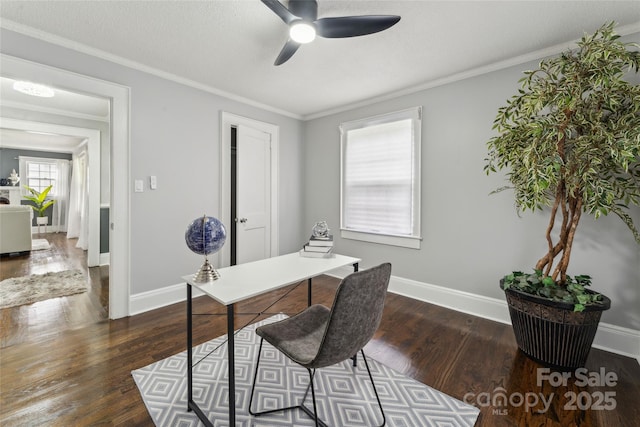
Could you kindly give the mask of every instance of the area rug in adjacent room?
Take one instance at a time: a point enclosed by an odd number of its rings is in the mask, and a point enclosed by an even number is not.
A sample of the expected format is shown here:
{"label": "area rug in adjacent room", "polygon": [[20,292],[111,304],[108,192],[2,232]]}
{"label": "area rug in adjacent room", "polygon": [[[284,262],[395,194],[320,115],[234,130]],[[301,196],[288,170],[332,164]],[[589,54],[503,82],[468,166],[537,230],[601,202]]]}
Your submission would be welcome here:
{"label": "area rug in adjacent room", "polygon": [[5,308],[23,305],[58,297],[66,296],[81,293],[87,291],[87,280],[80,270],[66,270],[58,272],[53,272],[39,275],[37,274],[15,278],[6,279],[0,282],[0,308]]}
{"label": "area rug in adjacent room", "polygon": [[31,251],[47,250],[51,247],[49,243],[46,239],[33,239],[32,242],[32,246]]}
{"label": "area rug in adjacent room", "polygon": [[[479,414],[478,409],[405,376],[369,357],[369,364],[385,411],[388,427],[446,426],[473,426]],[[364,364],[359,360],[357,368],[352,367],[351,361],[317,371],[315,381],[319,415],[328,425],[345,427],[379,425],[381,418]],[[194,412],[187,412],[186,351],[131,372],[153,421],[158,427],[179,426],[183,427],[200,425]],[[236,424],[243,426],[283,427],[314,426],[313,421],[300,410],[254,417],[247,411],[259,342],[254,327],[282,319],[287,316],[280,314],[238,331],[235,336],[236,390]],[[194,369],[193,397],[195,401],[215,426],[228,426],[227,348],[225,335],[195,347],[193,351]],[[265,342],[260,365],[260,373],[253,404],[259,410],[296,404],[301,400],[308,383],[307,371],[291,362],[278,351]],[[309,397],[306,405],[313,408]]]}

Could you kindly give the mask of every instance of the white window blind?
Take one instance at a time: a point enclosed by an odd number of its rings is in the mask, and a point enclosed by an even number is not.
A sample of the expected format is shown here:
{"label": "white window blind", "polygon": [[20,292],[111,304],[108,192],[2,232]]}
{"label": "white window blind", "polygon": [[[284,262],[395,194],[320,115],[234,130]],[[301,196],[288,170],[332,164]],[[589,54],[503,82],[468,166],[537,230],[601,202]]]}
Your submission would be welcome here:
{"label": "white window blind", "polygon": [[[342,124],[341,129],[342,161],[342,179],[341,228],[343,237],[413,247],[419,247],[420,229],[420,139],[421,130],[420,107],[376,117]],[[402,239],[410,239],[414,241],[408,243]]]}

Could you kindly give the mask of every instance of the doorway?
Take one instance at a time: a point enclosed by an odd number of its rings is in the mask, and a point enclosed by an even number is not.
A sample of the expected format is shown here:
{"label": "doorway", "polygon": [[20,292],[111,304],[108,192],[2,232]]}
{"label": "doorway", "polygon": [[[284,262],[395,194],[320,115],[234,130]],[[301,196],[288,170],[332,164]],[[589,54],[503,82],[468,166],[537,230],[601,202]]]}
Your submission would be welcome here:
{"label": "doorway", "polygon": [[[64,135],[78,137],[87,141],[88,172],[87,181],[88,185],[87,194],[88,199],[87,220],[88,237],[87,242],[88,249],[87,260],[88,267],[95,267],[100,265],[100,207],[101,203],[100,196],[100,130],[93,129],[24,120],[20,120],[2,117],[2,128],[44,134]],[[64,220],[65,228],[68,223]]]}
{"label": "doorway", "polygon": [[110,259],[109,270],[109,318],[114,319],[129,316],[130,261],[129,188],[130,167],[129,160],[129,88],[105,81],[77,74],[67,71],[3,54],[0,54],[3,76],[33,81],[46,81],[48,85],[103,98],[110,100],[111,105],[110,120],[111,141],[110,152],[110,199],[109,244]]}
{"label": "doorway", "polygon": [[226,266],[243,263],[278,255],[278,167],[278,146],[279,130],[278,126],[231,114],[222,111],[221,166],[221,184],[220,219],[228,230],[230,242],[221,249],[217,265]]}

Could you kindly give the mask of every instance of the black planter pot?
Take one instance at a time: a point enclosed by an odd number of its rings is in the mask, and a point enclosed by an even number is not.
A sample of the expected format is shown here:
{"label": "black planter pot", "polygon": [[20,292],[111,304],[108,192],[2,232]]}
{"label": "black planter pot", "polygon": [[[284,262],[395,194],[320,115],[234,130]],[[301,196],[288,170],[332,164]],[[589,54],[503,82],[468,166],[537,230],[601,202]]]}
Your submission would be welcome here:
{"label": "black planter pot", "polygon": [[504,290],[502,279],[499,285],[505,292],[513,329],[518,346],[528,357],[544,365],[562,370],[570,370],[584,366],[594,339],[602,312],[610,308],[611,300],[602,294],[602,303],[597,305],[588,305],[583,312],[574,312],[573,304],[553,301],[513,289]]}

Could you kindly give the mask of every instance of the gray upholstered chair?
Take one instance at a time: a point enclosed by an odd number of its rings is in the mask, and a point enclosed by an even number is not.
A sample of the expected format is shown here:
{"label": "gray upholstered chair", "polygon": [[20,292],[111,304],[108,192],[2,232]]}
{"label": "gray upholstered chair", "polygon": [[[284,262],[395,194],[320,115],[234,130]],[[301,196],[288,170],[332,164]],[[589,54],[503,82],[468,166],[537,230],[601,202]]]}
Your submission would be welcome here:
{"label": "gray upholstered chair", "polygon": [[[336,364],[352,358],[356,364],[355,356],[360,350],[382,415],[382,427],[386,421],[383,409],[369,367],[362,349],[373,336],[380,323],[391,271],[391,264],[385,263],[376,267],[353,273],[343,279],[339,286],[331,309],[321,305],[313,305],[296,315],[278,322],[258,327],[255,331],[261,338],[249,405],[249,412],[255,416],[295,409],[302,410],[315,420],[316,426],[327,426],[318,418],[313,381],[316,369]],[[252,404],[264,339],[290,359],[305,368],[309,372],[310,383],[300,405],[258,412],[251,409]],[[313,403],[313,413],[304,404],[310,387]]]}

